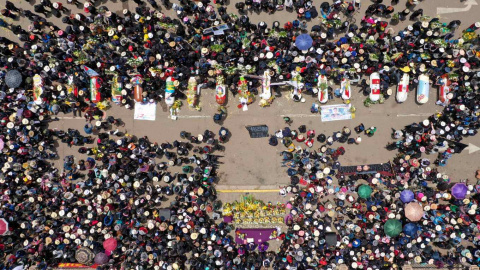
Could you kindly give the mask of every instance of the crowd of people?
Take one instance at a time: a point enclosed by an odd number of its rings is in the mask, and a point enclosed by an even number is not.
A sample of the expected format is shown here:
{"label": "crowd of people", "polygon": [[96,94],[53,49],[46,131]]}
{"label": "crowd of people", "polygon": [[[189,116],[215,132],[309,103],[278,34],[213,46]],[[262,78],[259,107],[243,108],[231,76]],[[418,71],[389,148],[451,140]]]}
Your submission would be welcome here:
{"label": "crowd of people", "polygon": [[[445,23],[423,16],[421,9],[408,14],[417,1],[407,1],[407,8],[395,14],[393,8],[399,1],[375,0],[359,24],[347,19],[359,8],[358,1],[335,1],[316,7],[312,1],[246,1],[246,5],[272,12],[283,6],[297,10],[298,19],[281,26],[279,22],[252,24],[246,14],[238,16],[227,12],[226,1],[215,1],[216,8],[207,0],[197,2],[185,0],[176,5],[164,0],[161,5],[175,10],[178,18],[170,18],[158,11],[159,3],[149,0],[152,10],[138,0],[136,10],[125,10],[119,15],[91,1],[84,2],[84,13],[72,14],[61,3],[42,0],[32,11],[20,9],[8,0],[1,14],[9,18],[26,17],[31,23],[27,29],[1,19],[0,29],[7,28],[18,36],[21,44],[0,36],[0,103],[0,164],[1,216],[9,225],[0,238],[1,269],[51,268],[62,262],[78,262],[104,269],[187,269],[258,269],[265,267],[292,269],[333,268],[345,263],[349,268],[370,269],[397,268],[408,262],[452,266],[457,263],[480,265],[478,188],[474,182],[461,183],[437,172],[436,166],[444,166],[450,156],[463,150],[462,138],[476,135],[479,126],[480,102],[479,83],[478,22],[463,30],[461,39],[454,39],[454,33],[461,22]],[[123,122],[105,114],[98,101],[112,99],[113,78],[123,85],[119,106],[135,107],[134,88],[129,82],[140,73],[143,77],[143,102],[163,102],[167,77],[178,82],[175,97],[184,99],[190,76],[211,88],[217,75],[222,74],[233,95],[237,94],[236,86],[242,74],[262,75],[266,69],[272,70],[272,81],[291,78],[291,71],[297,71],[306,85],[315,85],[320,73],[336,83],[346,76],[367,76],[377,71],[381,76],[381,91],[386,95],[389,87],[398,83],[403,72],[430,74],[434,81],[447,74],[452,81],[452,96],[442,112],[392,133],[396,141],[387,147],[398,152],[392,162],[393,177],[369,172],[368,166],[358,168],[358,174],[345,175],[340,172],[339,156],[346,154],[344,147],[333,148],[336,143],[361,144],[361,135],[354,136],[348,127],[328,136],[300,126],[297,131],[286,127],[270,138],[270,145],[283,144],[287,149],[282,153],[291,185],[281,190],[281,194],[289,197],[286,231],[278,236],[280,250],[255,249],[255,245],[235,243],[232,225],[220,219],[222,204],[217,199],[215,188],[218,154],[231,135],[225,127],[197,135],[181,132],[179,140],[160,144],[115,130]],[[87,120],[84,130],[54,130],[48,127],[59,112],[76,114],[81,111]],[[295,47],[295,38],[307,29],[307,21],[319,15],[322,24],[314,24],[310,32],[314,42],[309,50],[300,50]],[[79,155],[59,157],[55,146],[56,142],[78,147]],[[397,33],[382,16],[390,16],[394,19],[416,21]],[[373,137],[377,128],[360,125],[353,130]],[[46,20],[44,14],[63,18],[64,29]],[[92,68],[98,76],[94,90],[84,67]],[[248,88],[254,95],[262,82],[255,80]],[[63,168],[54,168],[52,160],[64,158]],[[221,34],[204,30],[225,25]],[[43,92],[29,90],[40,80]],[[324,240],[335,232],[336,245]],[[417,77],[412,76],[411,87],[418,85]],[[438,154],[436,159],[427,159],[426,154]],[[316,151],[312,149],[318,140],[322,145]],[[305,87],[305,93],[315,94],[312,88]],[[365,79],[358,85],[367,88]]]}

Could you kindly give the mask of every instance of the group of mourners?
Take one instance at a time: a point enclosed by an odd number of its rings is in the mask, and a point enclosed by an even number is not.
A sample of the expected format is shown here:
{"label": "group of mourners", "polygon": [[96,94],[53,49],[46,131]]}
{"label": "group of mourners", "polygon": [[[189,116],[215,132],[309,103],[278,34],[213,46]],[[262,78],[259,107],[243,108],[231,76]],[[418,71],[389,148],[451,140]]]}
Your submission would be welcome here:
{"label": "group of mourners", "polygon": [[[259,269],[333,269],[345,263],[349,269],[397,269],[408,262],[452,266],[456,264],[480,265],[478,187],[474,181],[453,184],[461,179],[439,173],[436,166],[446,166],[448,158],[466,148],[460,142],[464,137],[476,135],[479,126],[480,102],[478,67],[480,63],[478,30],[480,23],[473,24],[461,33],[462,39],[453,38],[460,21],[445,23],[422,16],[424,11],[414,8],[418,1],[410,0],[402,11],[394,13],[399,1],[375,0],[367,10],[367,15],[357,24],[349,18],[360,9],[360,1],[327,1],[316,8],[313,1],[248,1],[235,5],[242,15],[227,12],[226,1],[199,1],[183,0],[178,3],[148,1],[152,8],[137,0],[138,7],[118,14],[93,1],[60,3],[43,0],[32,11],[20,9],[7,0],[1,11],[0,29],[12,31],[21,43],[0,36],[0,180],[1,218],[8,224],[0,238],[1,269],[50,269],[61,263],[80,263],[106,269]],[[177,89],[172,95],[184,100],[191,76],[212,89],[219,73],[234,96],[243,73],[262,76],[268,68],[273,82],[291,78],[292,71],[298,72],[306,86],[304,92],[314,95],[318,77],[322,74],[337,84],[346,76],[362,78],[376,72],[380,73],[382,94],[388,95],[388,88],[399,83],[402,73],[428,74],[436,81],[446,74],[452,82],[450,95],[443,111],[421,122],[393,130],[392,138],[396,141],[385,147],[398,152],[392,160],[390,174],[371,172],[367,164],[352,174],[342,173],[339,157],[347,153],[341,143],[360,144],[362,132],[372,137],[377,128],[360,125],[352,130],[347,127],[329,136],[303,126],[283,129],[270,138],[270,145],[284,144],[283,159],[291,184],[279,192],[289,198],[285,230],[276,238],[282,244],[276,251],[235,242],[234,226],[221,218],[222,203],[218,201],[215,186],[220,152],[232,134],[225,127],[195,135],[184,130],[174,142],[155,143],[146,138],[117,131],[123,122],[104,111],[103,100],[115,100],[122,106],[133,108],[136,102],[164,102],[168,82],[175,81]],[[270,27],[264,22],[253,24],[246,13],[250,10],[274,12],[284,7],[295,9],[298,19],[282,25],[277,20]],[[50,129],[49,125],[60,112],[79,116],[83,113],[87,121],[83,131]],[[310,33],[314,42],[309,50],[299,50],[295,45],[296,37],[306,31],[309,23],[313,24]],[[410,19],[413,23],[399,32],[392,29],[384,16],[391,16],[392,21]],[[60,157],[56,148],[58,142],[78,149],[79,155]],[[131,82],[139,73],[143,78],[143,94],[139,101]],[[178,18],[169,18],[159,11],[160,6],[175,9]],[[83,4],[84,13],[70,14],[68,4]],[[61,28],[44,18],[51,15],[61,18],[66,27]],[[247,90],[255,95],[263,82],[254,79]],[[15,23],[19,16],[31,21],[27,30]],[[125,85],[117,98],[110,88]],[[63,168],[56,168],[52,162],[63,158]],[[365,80],[358,80],[359,87],[368,88]],[[411,87],[419,83],[412,75]],[[333,235],[335,242],[325,240]]]}

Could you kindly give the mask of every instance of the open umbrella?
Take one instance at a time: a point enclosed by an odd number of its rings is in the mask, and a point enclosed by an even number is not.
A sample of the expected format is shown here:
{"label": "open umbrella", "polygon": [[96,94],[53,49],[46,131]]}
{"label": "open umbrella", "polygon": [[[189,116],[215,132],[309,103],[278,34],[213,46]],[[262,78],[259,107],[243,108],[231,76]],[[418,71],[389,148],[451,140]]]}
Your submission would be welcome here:
{"label": "open umbrella", "polygon": [[94,254],[89,248],[85,247],[81,247],[76,251],[75,256],[76,260],[80,263],[85,265],[89,265],[92,261],[94,258]]}
{"label": "open umbrella", "polygon": [[410,190],[403,190],[400,194],[400,198],[403,203],[408,203],[412,201],[413,201],[414,197],[414,193]]}
{"label": "open umbrella", "polygon": [[117,240],[114,238],[110,238],[106,239],[103,243],[103,246],[106,251],[111,251],[115,250],[115,249],[117,246]]}
{"label": "open umbrella", "polygon": [[358,189],[358,193],[359,197],[364,198],[364,199],[369,198],[372,192],[372,188],[370,186],[363,184],[365,185],[361,185]]}
{"label": "open umbrella", "polygon": [[95,255],[94,262],[96,264],[102,265],[108,263],[109,259],[109,257],[104,253],[99,253]]}
{"label": "open umbrella", "polygon": [[412,203],[407,204],[405,208],[405,216],[411,221],[418,221],[423,217],[424,213],[423,208],[420,204],[415,202],[410,202]]}
{"label": "open umbrella", "polygon": [[5,82],[9,88],[15,88],[19,87],[22,82],[22,76],[20,72],[16,70],[11,70],[7,72],[5,76]]}
{"label": "open umbrella", "polygon": [[313,43],[313,40],[310,35],[306,34],[302,34],[296,37],[295,43],[296,47],[300,50],[307,50],[311,48]]}
{"label": "open umbrella", "polygon": [[412,223],[409,223],[404,226],[403,231],[405,234],[406,235],[412,237],[416,237],[418,230],[418,228],[416,224]]}
{"label": "open umbrella", "polygon": [[465,199],[468,189],[466,185],[463,183],[456,183],[452,188],[451,192],[453,197],[454,196],[457,199]]}
{"label": "open umbrella", "polygon": [[394,237],[399,235],[403,228],[402,227],[402,223],[398,220],[394,219],[390,219],[385,222],[384,227],[385,234],[391,237]]}
{"label": "open umbrella", "polygon": [[5,235],[9,230],[9,225],[7,221],[3,218],[0,218],[0,235]]}

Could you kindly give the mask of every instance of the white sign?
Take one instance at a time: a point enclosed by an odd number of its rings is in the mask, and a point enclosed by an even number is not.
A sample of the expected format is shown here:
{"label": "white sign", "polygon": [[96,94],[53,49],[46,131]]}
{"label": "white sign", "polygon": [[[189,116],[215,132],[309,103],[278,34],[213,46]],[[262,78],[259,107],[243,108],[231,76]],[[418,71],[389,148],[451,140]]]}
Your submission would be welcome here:
{"label": "white sign", "polygon": [[144,104],[136,102],[135,106],[134,115],[134,119],[137,120],[142,120],[155,121],[156,117],[156,104],[154,103],[150,103]]}
{"label": "white sign", "polygon": [[321,121],[324,122],[342,120],[348,120],[353,118],[353,117],[350,110],[352,105],[348,104],[339,104],[337,105],[330,105],[322,106],[320,107],[321,111]]}

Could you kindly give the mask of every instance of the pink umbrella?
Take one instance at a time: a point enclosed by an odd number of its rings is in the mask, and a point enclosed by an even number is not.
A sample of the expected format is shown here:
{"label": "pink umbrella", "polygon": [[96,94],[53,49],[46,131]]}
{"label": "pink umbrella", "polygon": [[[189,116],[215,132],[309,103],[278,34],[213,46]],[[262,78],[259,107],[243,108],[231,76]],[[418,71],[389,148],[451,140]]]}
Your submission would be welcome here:
{"label": "pink umbrella", "polygon": [[0,150],[3,150],[4,146],[4,142],[1,138],[0,140]]}
{"label": "pink umbrella", "polygon": [[117,246],[117,240],[114,238],[110,238],[108,239],[107,239],[103,242],[103,246],[106,251],[111,251],[115,250],[115,249]]}
{"label": "pink umbrella", "polygon": [[104,253],[99,253],[95,255],[94,261],[95,263],[101,265],[108,263],[109,259],[108,255],[107,255]]}
{"label": "pink umbrella", "polygon": [[415,202],[410,202],[412,203],[407,204],[405,208],[405,216],[411,221],[417,221],[421,220],[424,214],[423,208],[420,204]]}
{"label": "pink umbrella", "polygon": [[4,218],[0,218],[0,235],[4,235],[9,231],[9,227],[8,223]]}

